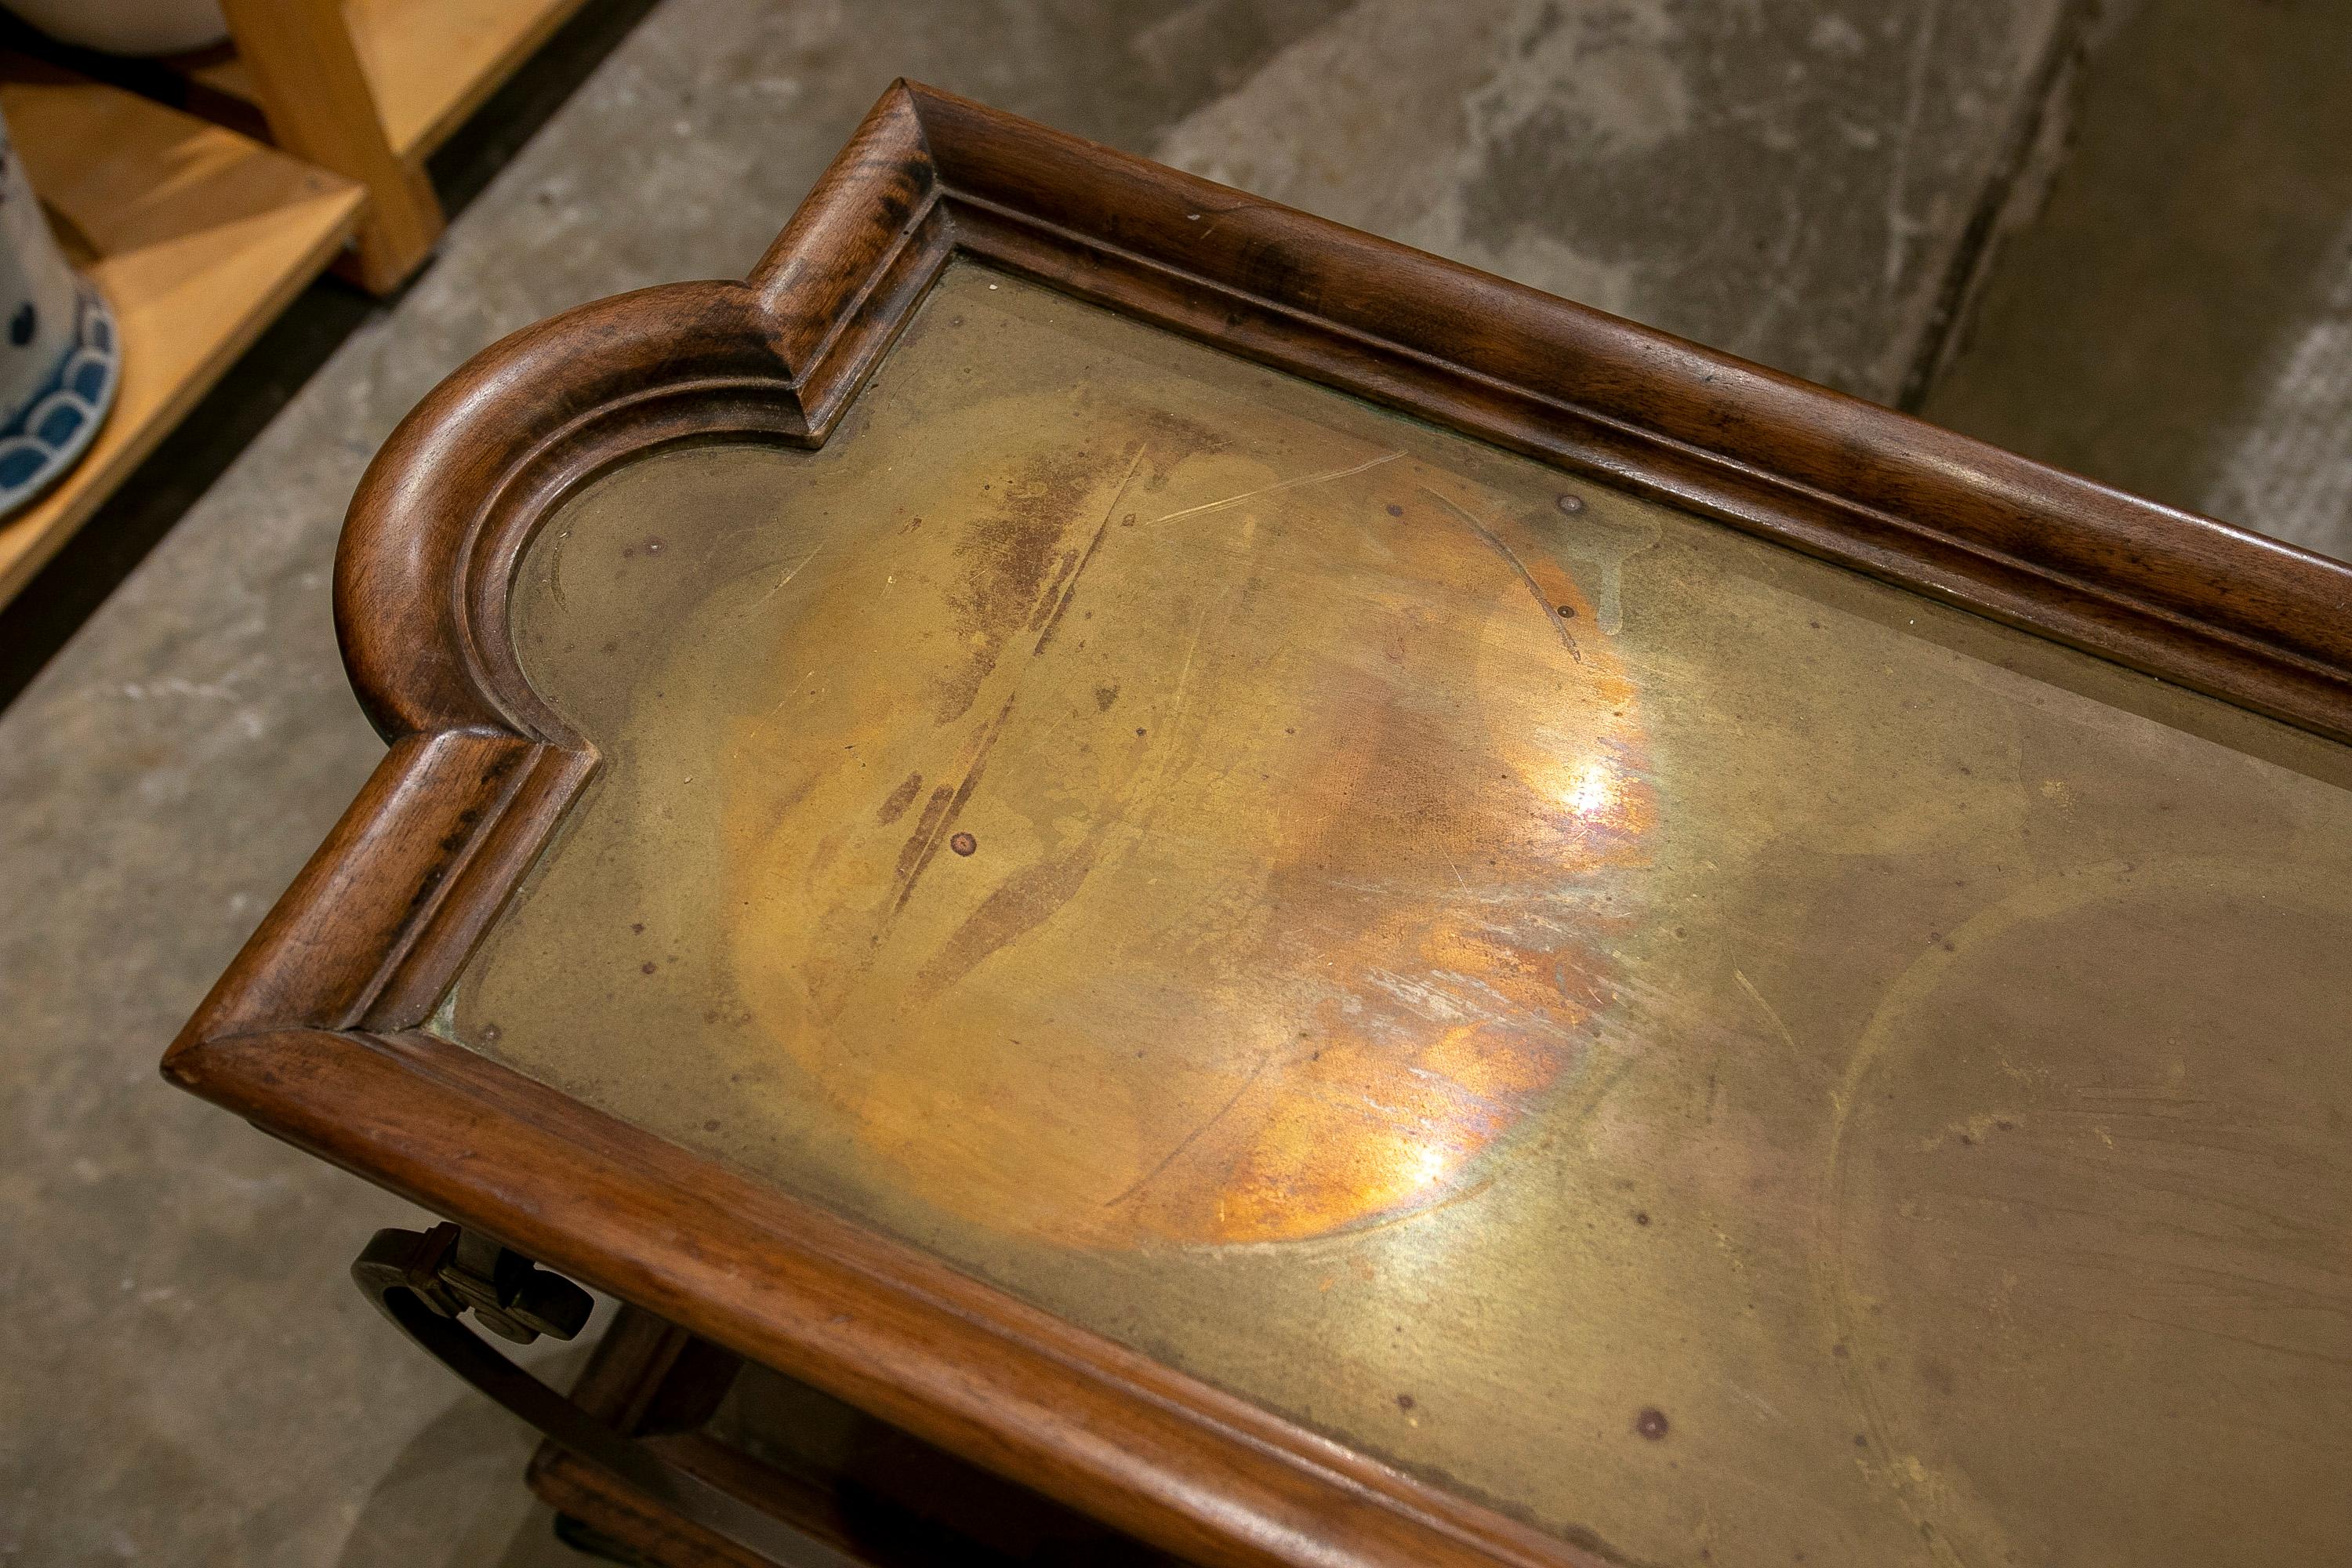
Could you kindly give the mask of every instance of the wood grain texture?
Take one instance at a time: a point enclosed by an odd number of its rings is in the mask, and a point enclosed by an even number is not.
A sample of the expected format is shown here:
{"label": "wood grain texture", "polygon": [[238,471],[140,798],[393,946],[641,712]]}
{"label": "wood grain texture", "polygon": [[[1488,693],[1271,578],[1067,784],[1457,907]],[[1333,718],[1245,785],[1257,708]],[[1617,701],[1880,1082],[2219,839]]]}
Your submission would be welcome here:
{"label": "wood grain texture", "polygon": [[388,292],[420,266],[445,226],[445,217],[420,162],[405,158],[388,141],[377,98],[340,0],[224,0],[223,8],[276,142],[290,153],[365,186],[370,201],[357,239],[357,281],[376,294]]}
{"label": "wood grain texture", "polygon": [[957,243],[1014,270],[1307,376],[1630,488],[2341,739],[2352,647],[2352,567],[2106,488],[1882,408],[1345,227],[1031,126],[1016,136],[990,133],[1003,117],[950,95],[912,88],[957,218]]}
{"label": "wood grain texture", "polygon": [[594,304],[512,336],[463,366],[401,425],[360,486],[337,564],[336,616],[354,687],[393,752],[166,1057],[167,1075],[283,1137],[711,1340],[1181,1556],[1221,1564],[1590,1562],[1574,1548],[1363,1457],[416,1029],[597,760],[521,680],[505,621],[508,582],[532,531],[584,482],[648,450],[714,439],[820,444],[941,265],[960,252],[1267,363],[1684,507],[2339,739],[2352,734],[2352,569],[2141,501],[1709,351],[932,91],[894,86],[747,284],[677,284]]}
{"label": "wood grain texture", "polygon": [[[340,6],[341,25],[363,75],[383,142],[402,163],[419,163],[452,134],[522,63],[581,9],[584,0],[348,0]],[[255,68],[244,53],[203,54],[177,68],[212,97],[204,112],[226,104],[261,111],[265,100]],[[240,45],[269,53],[278,39],[278,26],[299,24],[290,16],[285,23],[263,17],[266,30],[257,32],[239,24]]]}
{"label": "wood grain texture", "polygon": [[424,160],[580,7],[578,0],[223,0],[238,53],[196,70],[193,79],[219,98],[257,105],[279,145],[365,186],[370,204],[357,235],[353,280],[379,295],[393,290],[424,262],[446,223]]}
{"label": "wood grain texture", "polygon": [[345,0],[346,20],[378,105],[388,145],[404,163],[420,163],[583,4],[581,0]]}

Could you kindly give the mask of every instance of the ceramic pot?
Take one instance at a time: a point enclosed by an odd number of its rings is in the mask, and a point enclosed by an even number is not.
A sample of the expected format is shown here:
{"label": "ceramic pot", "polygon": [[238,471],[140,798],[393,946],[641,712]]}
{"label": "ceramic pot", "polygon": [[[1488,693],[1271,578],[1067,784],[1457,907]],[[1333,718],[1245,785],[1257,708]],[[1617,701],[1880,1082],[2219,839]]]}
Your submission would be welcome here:
{"label": "ceramic pot", "polygon": [[0,123],[0,518],[19,509],[39,495],[79,458],[98,432],[118,388],[121,356],[115,324],[102,296],[67,265],[4,127]]}
{"label": "ceramic pot", "polygon": [[7,0],[7,8],[42,32],[59,41],[109,53],[134,56],[169,55],[208,47],[226,39],[228,30],[217,0]]}

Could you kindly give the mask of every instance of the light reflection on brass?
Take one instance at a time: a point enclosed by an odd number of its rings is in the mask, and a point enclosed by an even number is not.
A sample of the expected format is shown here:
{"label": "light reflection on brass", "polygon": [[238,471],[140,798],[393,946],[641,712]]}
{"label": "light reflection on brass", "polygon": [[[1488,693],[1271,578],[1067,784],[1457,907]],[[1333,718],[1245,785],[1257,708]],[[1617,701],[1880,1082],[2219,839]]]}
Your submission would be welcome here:
{"label": "light reflection on brass", "polygon": [[[1642,783],[1638,695],[1603,639],[1564,631],[1591,607],[1509,501],[1424,462],[1265,416],[1245,446],[1207,425],[1215,409],[1089,392],[1084,454],[1066,449],[1073,399],[1061,391],[942,416],[925,427],[929,452],[968,454],[902,486],[898,508],[923,522],[835,544],[761,651],[772,707],[735,718],[719,784],[733,977],[758,1025],[810,1075],[911,1191],[976,1223],[1085,1241],[1264,1242],[1318,1235],[1444,1198],[1538,1095],[1586,1066],[1588,1025],[1606,1005],[1605,933],[1627,920],[1652,806]],[[828,663],[825,649],[898,642],[900,658]]]}
{"label": "light reflection on brass", "polygon": [[656,1131],[892,1231],[1043,1305],[1360,1447],[1635,1563],[2342,1563],[2352,1521],[2352,771],[2342,750],[1579,479],[1450,437],[982,272],[952,269],[824,451],[693,448],[625,468],[563,510],[531,549],[515,595],[518,650],[541,690],[603,750],[604,768],[445,1010],[456,1037]]}

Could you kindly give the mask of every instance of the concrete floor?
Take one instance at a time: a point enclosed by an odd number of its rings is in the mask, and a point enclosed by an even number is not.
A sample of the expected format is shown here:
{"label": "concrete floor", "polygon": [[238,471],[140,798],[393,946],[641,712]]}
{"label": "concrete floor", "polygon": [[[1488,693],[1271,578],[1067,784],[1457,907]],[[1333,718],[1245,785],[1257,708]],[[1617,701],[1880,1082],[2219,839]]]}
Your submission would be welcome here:
{"label": "concrete floor", "polygon": [[[342,507],[366,459],[406,408],[474,349],[558,309],[640,284],[742,272],[884,83],[908,73],[1883,400],[1918,402],[1953,423],[2185,501],[2257,517],[2347,554],[2347,216],[2343,9],[2311,1],[2227,7],[2230,43],[2197,42],[2209,8],[2159,0],[2111,16],[2080,73],[2088,11],[2069,0],[1858,0],[1722,6],[1685,0],[1194,0],[1191,3],[667,0],[641,23],[455,223],[431,271],[351,337],[0,720],[0,1312],[13,1328],[0,1367],[0,1564],[526,1564],[564,1561],[519,1487],[526,1436],[394,1337],[347,1285],[344,1266],[372,1227],[413,1218],[402,1205],[162,1085],[159,1052],[381,753],[346,692],[330,627],[326,576]],[[1966,300],[1983,301],[1972,335],[1950,331]],[[2200,289],[2242,292],[2221,313]]]}
{"label": "concrete floor", "polygon": [[2042,206],[1987,268],[1980,306],[1956,357],[1918,410],[1937,422],[2159,500],[2252,527],[2311,549],[2352,560],[2352,161],[2351,6],[2325,0],[2216,5],[2202,0],[2142,0],[2109,20],[2070,117],[2072,132]]}

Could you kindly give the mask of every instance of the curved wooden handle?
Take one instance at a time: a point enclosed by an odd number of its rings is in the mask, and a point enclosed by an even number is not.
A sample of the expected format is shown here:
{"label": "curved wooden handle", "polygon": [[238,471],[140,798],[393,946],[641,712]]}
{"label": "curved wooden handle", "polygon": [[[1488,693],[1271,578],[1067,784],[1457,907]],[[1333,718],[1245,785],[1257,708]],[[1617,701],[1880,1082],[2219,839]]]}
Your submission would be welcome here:
{"label": "curved wooden handle", "polygon": [[451,1247],[442,1232],[425,1233],[392,1228],[378,1231],[351,1267],[353,1280],[372,1302],[404,1333],[465,1381],[572,1455],[601,1468],[691,1523],[786,1568],[860,1568],[858,1562],[678,1468],[618,1432],[517,1366],[465,1326],[443,1304],[463,1310],[439,1273]]}

